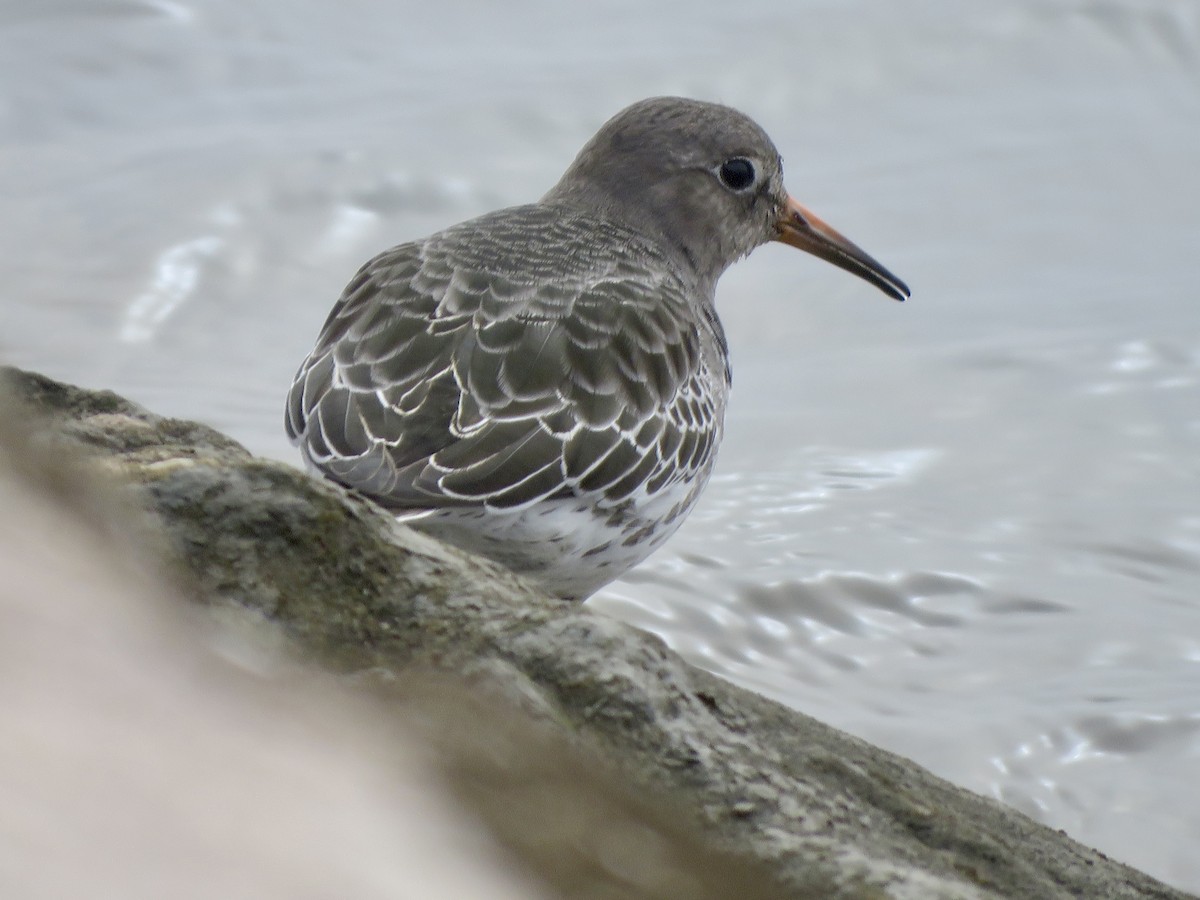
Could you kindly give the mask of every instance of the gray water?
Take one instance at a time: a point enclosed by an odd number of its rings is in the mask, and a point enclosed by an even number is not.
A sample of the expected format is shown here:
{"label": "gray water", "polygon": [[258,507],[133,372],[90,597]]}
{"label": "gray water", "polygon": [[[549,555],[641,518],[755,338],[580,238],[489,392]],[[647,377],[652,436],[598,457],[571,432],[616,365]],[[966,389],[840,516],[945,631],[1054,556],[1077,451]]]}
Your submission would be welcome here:
{"label": "gray water", "polygon": [[539,197],[604,118],[641,96],[675,93],[728,102],[757,117],[782,149],[790,191],[883,261],[915,289],[911,302],[896,305],[849,275],[782,246],[765,247],[725,276],[718,297],[733,349],[736,388],[717,474],[697,512],[665,550],[591,602],[598,609],[657,632],[694,662],[926,765],[1178,886],[1200,891],[1200,269],[1200,5],[1169,0],[1018,0],[994,5],[870,0],[709,3],[387,3],[374,0],[0,0],[0,359],[89,386],[114,388],[162,413],[203,419],[266,455],[296,461],[281,432],[282,395],[333,301],[358,264],[378,250],[486,210]]}

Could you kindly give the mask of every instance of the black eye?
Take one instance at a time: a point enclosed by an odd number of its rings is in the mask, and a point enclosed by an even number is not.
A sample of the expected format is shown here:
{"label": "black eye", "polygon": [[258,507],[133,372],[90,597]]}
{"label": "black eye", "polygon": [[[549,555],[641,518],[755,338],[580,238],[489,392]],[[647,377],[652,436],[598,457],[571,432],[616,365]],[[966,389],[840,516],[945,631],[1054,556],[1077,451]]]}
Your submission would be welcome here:
{"label": "black eye", "polygon": [[719,169],[719,176],[723,184],[732,190],[739,191],[746,189],[754,183],[756,175],[754,165],[748,160],[744,158],[733,158],[723,163]]}

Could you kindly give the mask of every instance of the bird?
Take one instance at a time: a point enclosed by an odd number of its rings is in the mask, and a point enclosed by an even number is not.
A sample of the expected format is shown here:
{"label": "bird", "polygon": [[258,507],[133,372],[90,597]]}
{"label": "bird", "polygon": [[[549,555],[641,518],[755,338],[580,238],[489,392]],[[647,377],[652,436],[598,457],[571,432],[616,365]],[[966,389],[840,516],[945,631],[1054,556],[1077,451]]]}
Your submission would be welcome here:
{"label": "bird", "polygon": [[523,575],[553,597],[582,601],[650,555],[674,533],[694,506],[713,470],[731,384],[729,348],[714,302],[717,280],[729,266],[769,240],[791,245],[859,276],[897,301],[910,297],[909,287],[865,252],[791,197],[784,188],[781,156],[765,131],[748,116],[726,105],[678,97],[657,97],[635,102],[604,123],[549,191],[537,202],[497,210],[381,252],[362,266],[336,302],[288,392],[284,425],[310,470],[377,502],[402,522]]}

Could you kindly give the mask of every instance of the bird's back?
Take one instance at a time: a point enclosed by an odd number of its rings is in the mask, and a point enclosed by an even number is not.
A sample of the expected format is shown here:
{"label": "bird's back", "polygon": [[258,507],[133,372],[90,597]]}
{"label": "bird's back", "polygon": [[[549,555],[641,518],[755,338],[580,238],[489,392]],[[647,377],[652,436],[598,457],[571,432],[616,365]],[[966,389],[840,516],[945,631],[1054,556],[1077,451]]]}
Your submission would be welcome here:
{"label": "bird's back", "polygon": [[720,432],[728,381],[725,342],[709,296],[697,296],[668,255],[627,228],[550,203],[505,209],[387,251],[368,262],[348,285],[295,379],[287,403],[287,430],[313,468],[397,511],[428,511],[424,525],[483,521],[508,528],[557,504],[620,526],[596,545],[654,529],[656,520],[681,518],[706,480]]}

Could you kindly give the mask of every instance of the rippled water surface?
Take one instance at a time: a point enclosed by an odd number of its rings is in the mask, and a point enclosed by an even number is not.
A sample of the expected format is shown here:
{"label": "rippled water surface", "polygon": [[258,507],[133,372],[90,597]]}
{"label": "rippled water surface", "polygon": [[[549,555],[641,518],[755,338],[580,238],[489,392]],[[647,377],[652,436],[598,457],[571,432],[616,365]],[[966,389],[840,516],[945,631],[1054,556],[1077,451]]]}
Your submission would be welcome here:
{"label": "rippled water surface", "polygon": [[42,0],[0,6],[0,262],[0,358],[83,384],[120,390],[160,412],[203,419],[264,454],[295,460],[281,433],[282,394],[335,297],[359,263],[381,248],[486,210],[539,197],[606,116],[639,97],[672,92],[725,101],[756,116],[784,152],[790,190],[910,282],[913,301],[896,305],[846,274],[780,246],[762,249],[723,279],[719,300],[734,351],[735,393],[719,470],[700,508],[668,547],[592,604],[661,635],[696,663],[921,762],[947,778],[1005,801],[1173,884],[1200,891],[1200,884],[1200,359],[1200,6],[1163,0],[1042,0],[966,8],[949,0],[824,2],[514,4],[292,1]]}

